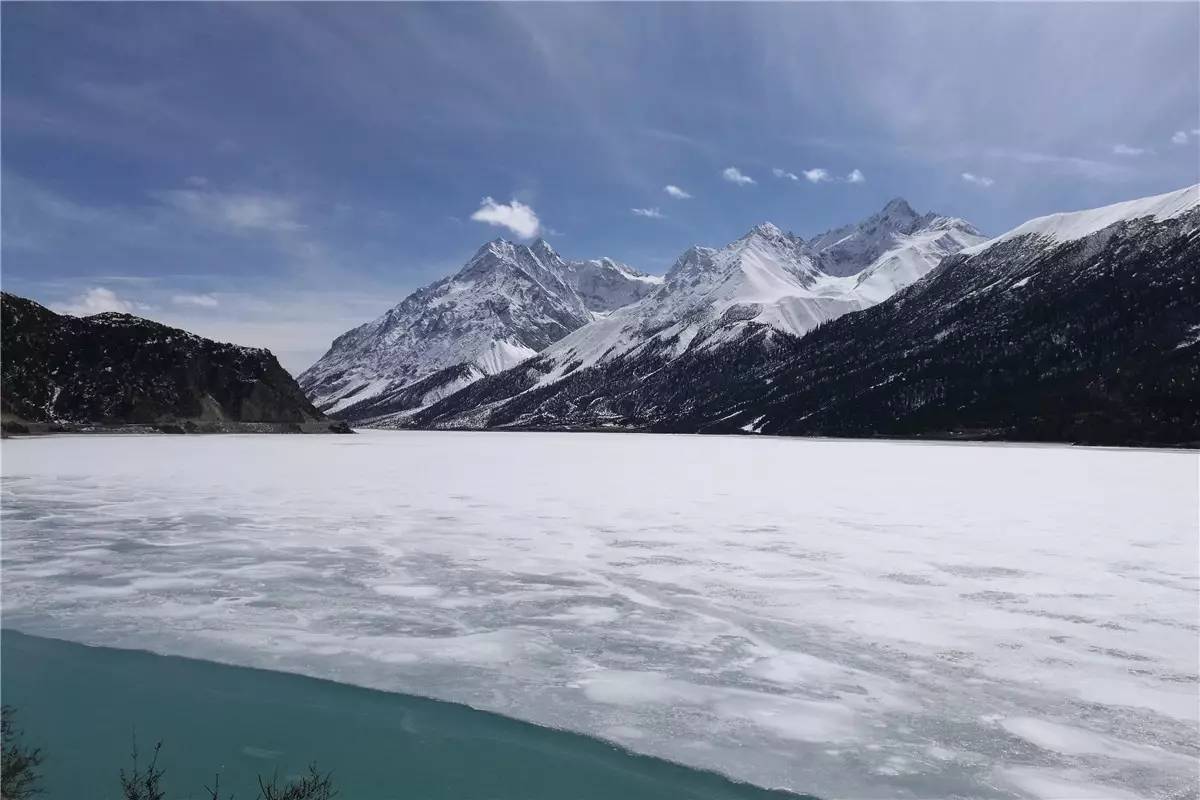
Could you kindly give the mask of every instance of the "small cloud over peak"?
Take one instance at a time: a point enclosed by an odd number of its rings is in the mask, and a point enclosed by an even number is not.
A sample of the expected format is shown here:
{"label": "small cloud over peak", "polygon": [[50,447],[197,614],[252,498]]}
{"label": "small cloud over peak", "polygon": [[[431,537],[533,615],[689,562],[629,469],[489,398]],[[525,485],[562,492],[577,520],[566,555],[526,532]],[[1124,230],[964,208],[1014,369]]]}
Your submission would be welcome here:
{"label": "small cloud over peak", "polygon": [[659,219],[663,218],[664,216],[659,208],[655,207],[653,208],[632,208],[631,210],[634,215],[648,218]]}
{"label": "small cloud over peak", "polygon": [[1133,157],[1144,155],[1151,151],[1146,148],[1135,147],[1124,144],[1118,143],[1113,145],[1112,152],[1115,155]]}
{"label": "small cloud over peak", "polygon": [[961,175],[961,179],[966,182],[975,185],[985,188],[991,187],[996,182],[992,178],[964,171]]}
{"label": "small cloud over peak", "polygon": [[691,199],[692,195],[680,187],[675,185],[668,184],[664,188],[664,192],[674,199]]}
{"label": "small cloud over peak", "polygon": [[472,220],[509,229],[513,234],[523,239],[530,239],[537,235],[541,227],[540,220],[532,208],[515,199],[509,204],[497,203],[492,197],[488,196],[481,201],[481,207],[470,216]]}
{"label": "small cloud over peak", "polygon": [[723,170],[721,174],[724,180],[739,185],[752,185],[756,183],[754,179],[743,173],[737,168],[731,166]]}
{"label": "small cloud over peak", "polygon": [[103,287],[92,287],[67,303],[55,306],[54,309],[60,313],[76,316],[88,316],[105,312],[132,313],[142,305],[123,299],[110,289]]}
{"label": "small cloud over peak", "polygon": [[771,171],[776,178],[786,179],[794,181],[798,181],[799,177],[793,173],[779,168],[775,168]]}
{"label": "small cloud over peak", "polygon": [[213,308],[219,305],[218,299],[213,294],[179,294],[172,297],[172,304],[190,306],[205,308]]}
{"label": "small cloud over peak", "polygon": [[833,179],[825,168],[812,168],[802,172],[805,179],[811,183],[816,183],[827,182]]}
{"label": "small cloud over peak", "polygon": [[860,169],[854,168],[846,177],[846,182],[854,184],[863,183],[866,181],[865,176]]}

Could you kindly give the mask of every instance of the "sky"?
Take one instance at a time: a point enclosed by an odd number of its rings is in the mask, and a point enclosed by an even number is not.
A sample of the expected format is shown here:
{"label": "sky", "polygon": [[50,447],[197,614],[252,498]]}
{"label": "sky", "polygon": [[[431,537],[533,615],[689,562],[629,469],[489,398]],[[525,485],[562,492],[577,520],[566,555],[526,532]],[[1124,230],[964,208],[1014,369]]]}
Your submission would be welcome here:
{"label": "sky", "polygon": [[542,235],[567,258],[613,257],[649,273],[663,273],[691,244],[722,246],[764,220],[805,237],[868,216],[899,195],[918,208],[962,217],[996,235],[1031,217],[1166,192],[1200,181],[1200,3],[1082,4],[641,4],[5,3],[0,8],[2,91],[0,95],[0,285],[67,314],[125,310],[227,341],[271,348],[294,373],[314,362],[337,334],[377,316],[413,290],[459,268],[482,243],[499,236],[522,242]]}

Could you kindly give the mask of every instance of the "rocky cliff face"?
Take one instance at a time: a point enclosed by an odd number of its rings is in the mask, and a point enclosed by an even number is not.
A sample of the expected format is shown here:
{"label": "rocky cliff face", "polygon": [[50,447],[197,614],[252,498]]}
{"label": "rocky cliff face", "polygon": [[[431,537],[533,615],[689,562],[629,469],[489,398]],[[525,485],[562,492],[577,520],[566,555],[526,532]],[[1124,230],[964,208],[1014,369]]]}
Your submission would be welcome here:
{"label": "rocky cliff face", "polygon": [[220,343],[131,315],[108,313],[81,318],[57,314],[34,302],[4,292],[1,302],[2,334],[0,369],[2,376],[2,411],[9,429],[18,431],[23,424],[172,427],[181,430],[237,430],[239,425],[254,424],[264,431],[281,425],[291,429],[325,430],[329,424],[269,351]]}

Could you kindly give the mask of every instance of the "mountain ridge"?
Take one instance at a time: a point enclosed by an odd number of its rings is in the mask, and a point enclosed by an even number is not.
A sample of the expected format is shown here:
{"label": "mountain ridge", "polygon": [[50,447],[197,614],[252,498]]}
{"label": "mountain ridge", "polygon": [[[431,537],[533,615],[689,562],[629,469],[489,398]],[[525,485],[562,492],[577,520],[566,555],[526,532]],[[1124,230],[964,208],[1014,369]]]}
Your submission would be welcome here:
{"label": "mountain ridge", "polygon": [[140,317],[112,312],[83,317],[60,315],[31,300],[4,292],[0,297],[3,336],[2,391],[0,402],[6,432],[24,432],[32,429],[140,426],[177,431],[349,431],[343,424],[330,424],[268,350],[217,342]]}
{"label": "mountain ridge", "polygon": [[1093,209],[1073,217],[1054,215],[1054,230],[1085,230],[1082,238],[1059,241],[1032,221],[967,252],[947,256],[925,277],[870,308],[829,321],[802,337],[774,333],[765,325],[718,348],[695,348],[679,359],[652,352],[568,371],[552,382],[544,379],[555,366],[541,356],[442,400],[399,424],[417,427],[557,429],[621,428],[658,431],[848,436],[924,436],[1090,442],[1106,444],[1174,444],[1200,441],[1200,296],[1200,235],[1200,187],[1190,187],[1099,214]]}

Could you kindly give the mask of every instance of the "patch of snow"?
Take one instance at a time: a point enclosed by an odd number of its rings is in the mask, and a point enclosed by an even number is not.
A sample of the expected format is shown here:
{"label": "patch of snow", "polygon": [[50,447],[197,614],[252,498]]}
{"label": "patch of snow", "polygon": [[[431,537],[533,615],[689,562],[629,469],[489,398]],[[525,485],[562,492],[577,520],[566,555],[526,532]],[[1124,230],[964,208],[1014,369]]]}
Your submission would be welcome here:
{"label": "patch of snow", "polygon": [[1177,191],[1083,211],[1058,213],[1033,219],[999,236],[963,250],[964,255],[977,255],[1003,242],[1025,235],[1032,235],[1057,243],[1062,243],[1081,239],[1119,222],[1151,217],[1156,222],[1178,217],[1200,206],[1200,183]]}

